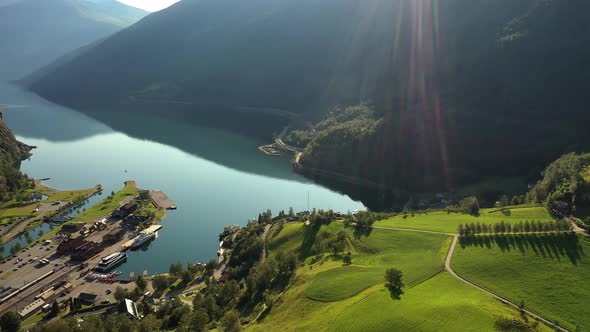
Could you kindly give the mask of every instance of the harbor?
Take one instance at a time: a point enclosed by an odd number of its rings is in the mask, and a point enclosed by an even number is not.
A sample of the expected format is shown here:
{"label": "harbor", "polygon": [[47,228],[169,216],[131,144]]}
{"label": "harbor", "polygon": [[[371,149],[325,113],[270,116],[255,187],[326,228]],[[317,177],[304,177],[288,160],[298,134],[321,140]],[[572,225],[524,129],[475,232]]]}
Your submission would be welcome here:
{"label": "harbor", "polygon": [[[85,212],[60,226],[41,240],[32,243],[18,252],[14,256],[2,261],[0,265],[0,277],[3,281],[0,290],[0,314],[11,308],[23,308],[17,312],[23,319],[36,314],[59,298],[66,295],[89,294],[96,298],[105,297],[105,287],[114,284],[127,287],[128,280],[117,278],[123,273],[114,270],[127,261],[127,250],[134,250],[146,245],[157,237],[157,232],[163,228],[159,223],[166,214],[161,210],[176,208],[175,204],[161,191],[150,191],[154,196],[145,195],[148,191],[138,189],[133,181],[127,181],[121,191],[108,197]],[[115,301],[107,287],[105,301]],[[110,204],[115,198],[117,206],[107,209],[105,204]],[[90,219],[86,219],[87,214],[96,216]]]}

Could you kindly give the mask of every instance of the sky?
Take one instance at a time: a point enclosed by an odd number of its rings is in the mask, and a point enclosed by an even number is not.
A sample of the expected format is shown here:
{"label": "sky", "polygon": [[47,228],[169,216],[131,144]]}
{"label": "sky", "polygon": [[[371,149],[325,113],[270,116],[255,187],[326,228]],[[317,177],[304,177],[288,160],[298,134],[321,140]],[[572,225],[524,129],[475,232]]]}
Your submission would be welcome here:
{"label": "sky", "polygon": [[119,2],[139,8],[152,12],[160,10],[165,8],[179,1],[180,0],[118,0]]}

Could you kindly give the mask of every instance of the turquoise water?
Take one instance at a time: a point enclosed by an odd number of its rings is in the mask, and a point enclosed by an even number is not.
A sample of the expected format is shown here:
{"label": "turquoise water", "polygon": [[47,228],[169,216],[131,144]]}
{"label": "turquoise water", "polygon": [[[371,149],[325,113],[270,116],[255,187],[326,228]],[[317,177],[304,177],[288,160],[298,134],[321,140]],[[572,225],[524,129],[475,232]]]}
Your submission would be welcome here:
{"label": "turquoise water", "polygon": [[20,141],[37,147],[32,158],[22,164],[22,170],[34,178],[51,178],[46,184],[61,189],[87,188],[101,183],[106,193],[121,189],[125,180],[135,180],[140,188],[162,190],[177,204],[178,210],[169,212],[157,239],[144,251],[131,252],[127,263],[117,269],[125,272],[150,273],[167,272],[170,263],[178,261],[185,262],[205,261],[215,257],[218,243],[217,236],[226,224],[244,224],[263,210],[270,209],[276,214],[282,209],[306,210],[308,193],[311,208],[333,209],[342,212],[363,208],[362,203],[353,201],[349,197],[320,186],[292,172],[288,158],[269,157],[258,152],[257,147],[265,142],[216,129],[204,128],[146,115],[102,112],[97,118],[109,119],[108,123],[117,123],[116,130],[91,117],[51,103],[12,85],[0,84],[0,104],[4,106],[4,117]]}

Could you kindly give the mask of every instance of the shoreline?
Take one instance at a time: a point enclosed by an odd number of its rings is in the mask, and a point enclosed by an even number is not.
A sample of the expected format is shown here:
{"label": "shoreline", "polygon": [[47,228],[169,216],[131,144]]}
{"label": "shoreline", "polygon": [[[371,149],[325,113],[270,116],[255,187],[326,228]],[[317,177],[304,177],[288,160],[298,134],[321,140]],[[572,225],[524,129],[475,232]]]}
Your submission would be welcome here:
{"label": "shoreline", "polygon": [[[22,221],[6,233],[1,235],[2,239],[1,247],[5,246],[12,241],[16,239],[32,229],[37,227],[46,222],[46,220],[62,213],[66,213],[77,208],[102,191],[102,185],[96,185],[95,187],[79,190],[93,190],[83,198],[78,204],[73,201],[69,201],[63,206],[54,211],[50,211],[46,214],[42,214],[37,216],[31,217]],[[41,186],[40,190],[48,190],[56,193],[75,192],[76,190],[71,191],[65,190],[60,190],[43,184],[44,179],[39,180],[34,180],[36,189]],[[47,204],[52,202],[46,202],[50,197],[45,200],[30,204],[30,205]],[[14,228],[18,228],[22,228],[13,234]],[[32,244],[37,240],[33,240]]]}

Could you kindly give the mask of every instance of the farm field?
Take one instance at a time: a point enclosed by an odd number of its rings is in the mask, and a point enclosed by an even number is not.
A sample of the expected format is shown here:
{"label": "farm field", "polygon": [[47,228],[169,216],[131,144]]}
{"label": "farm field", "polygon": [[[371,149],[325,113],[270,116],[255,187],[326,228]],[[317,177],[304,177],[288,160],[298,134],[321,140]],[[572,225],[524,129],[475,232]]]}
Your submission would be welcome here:
{"label": "farm field", "polygon": [[590,331],[590,307],[581,303],[590,297],[590,289],[587,284],[590,279],[590,260],[587,256],[590,251],[590,243],[585,236],[567,235],[523,236],[515,237],[508,236],[482,239],[475,243],[464,243],[456,248],[452,263],[453,269],[462,276],[517,303],[524,301],[527,308],[551,320],[558,321],[561,325],[573,330],[578,326],[583,331]]}
{"label": "farm field", "polygon": [[404,217],[402,214],[389,219],[376,222],[375,226],[381,227],[406,228],[443,232],[456,233],[459,224],[480,223],[492,224],[503,221],[512,224],[529,220],[542,221],[548,221],[553,219],[544,207],[530,206],[520,207],[508,208],[508,212],[503,213],[497,209],[481,209],[480,215],[476,217],[471,215],[455,213],[448,213],[445,211],[438,211],[414,215],[408,214]]}

